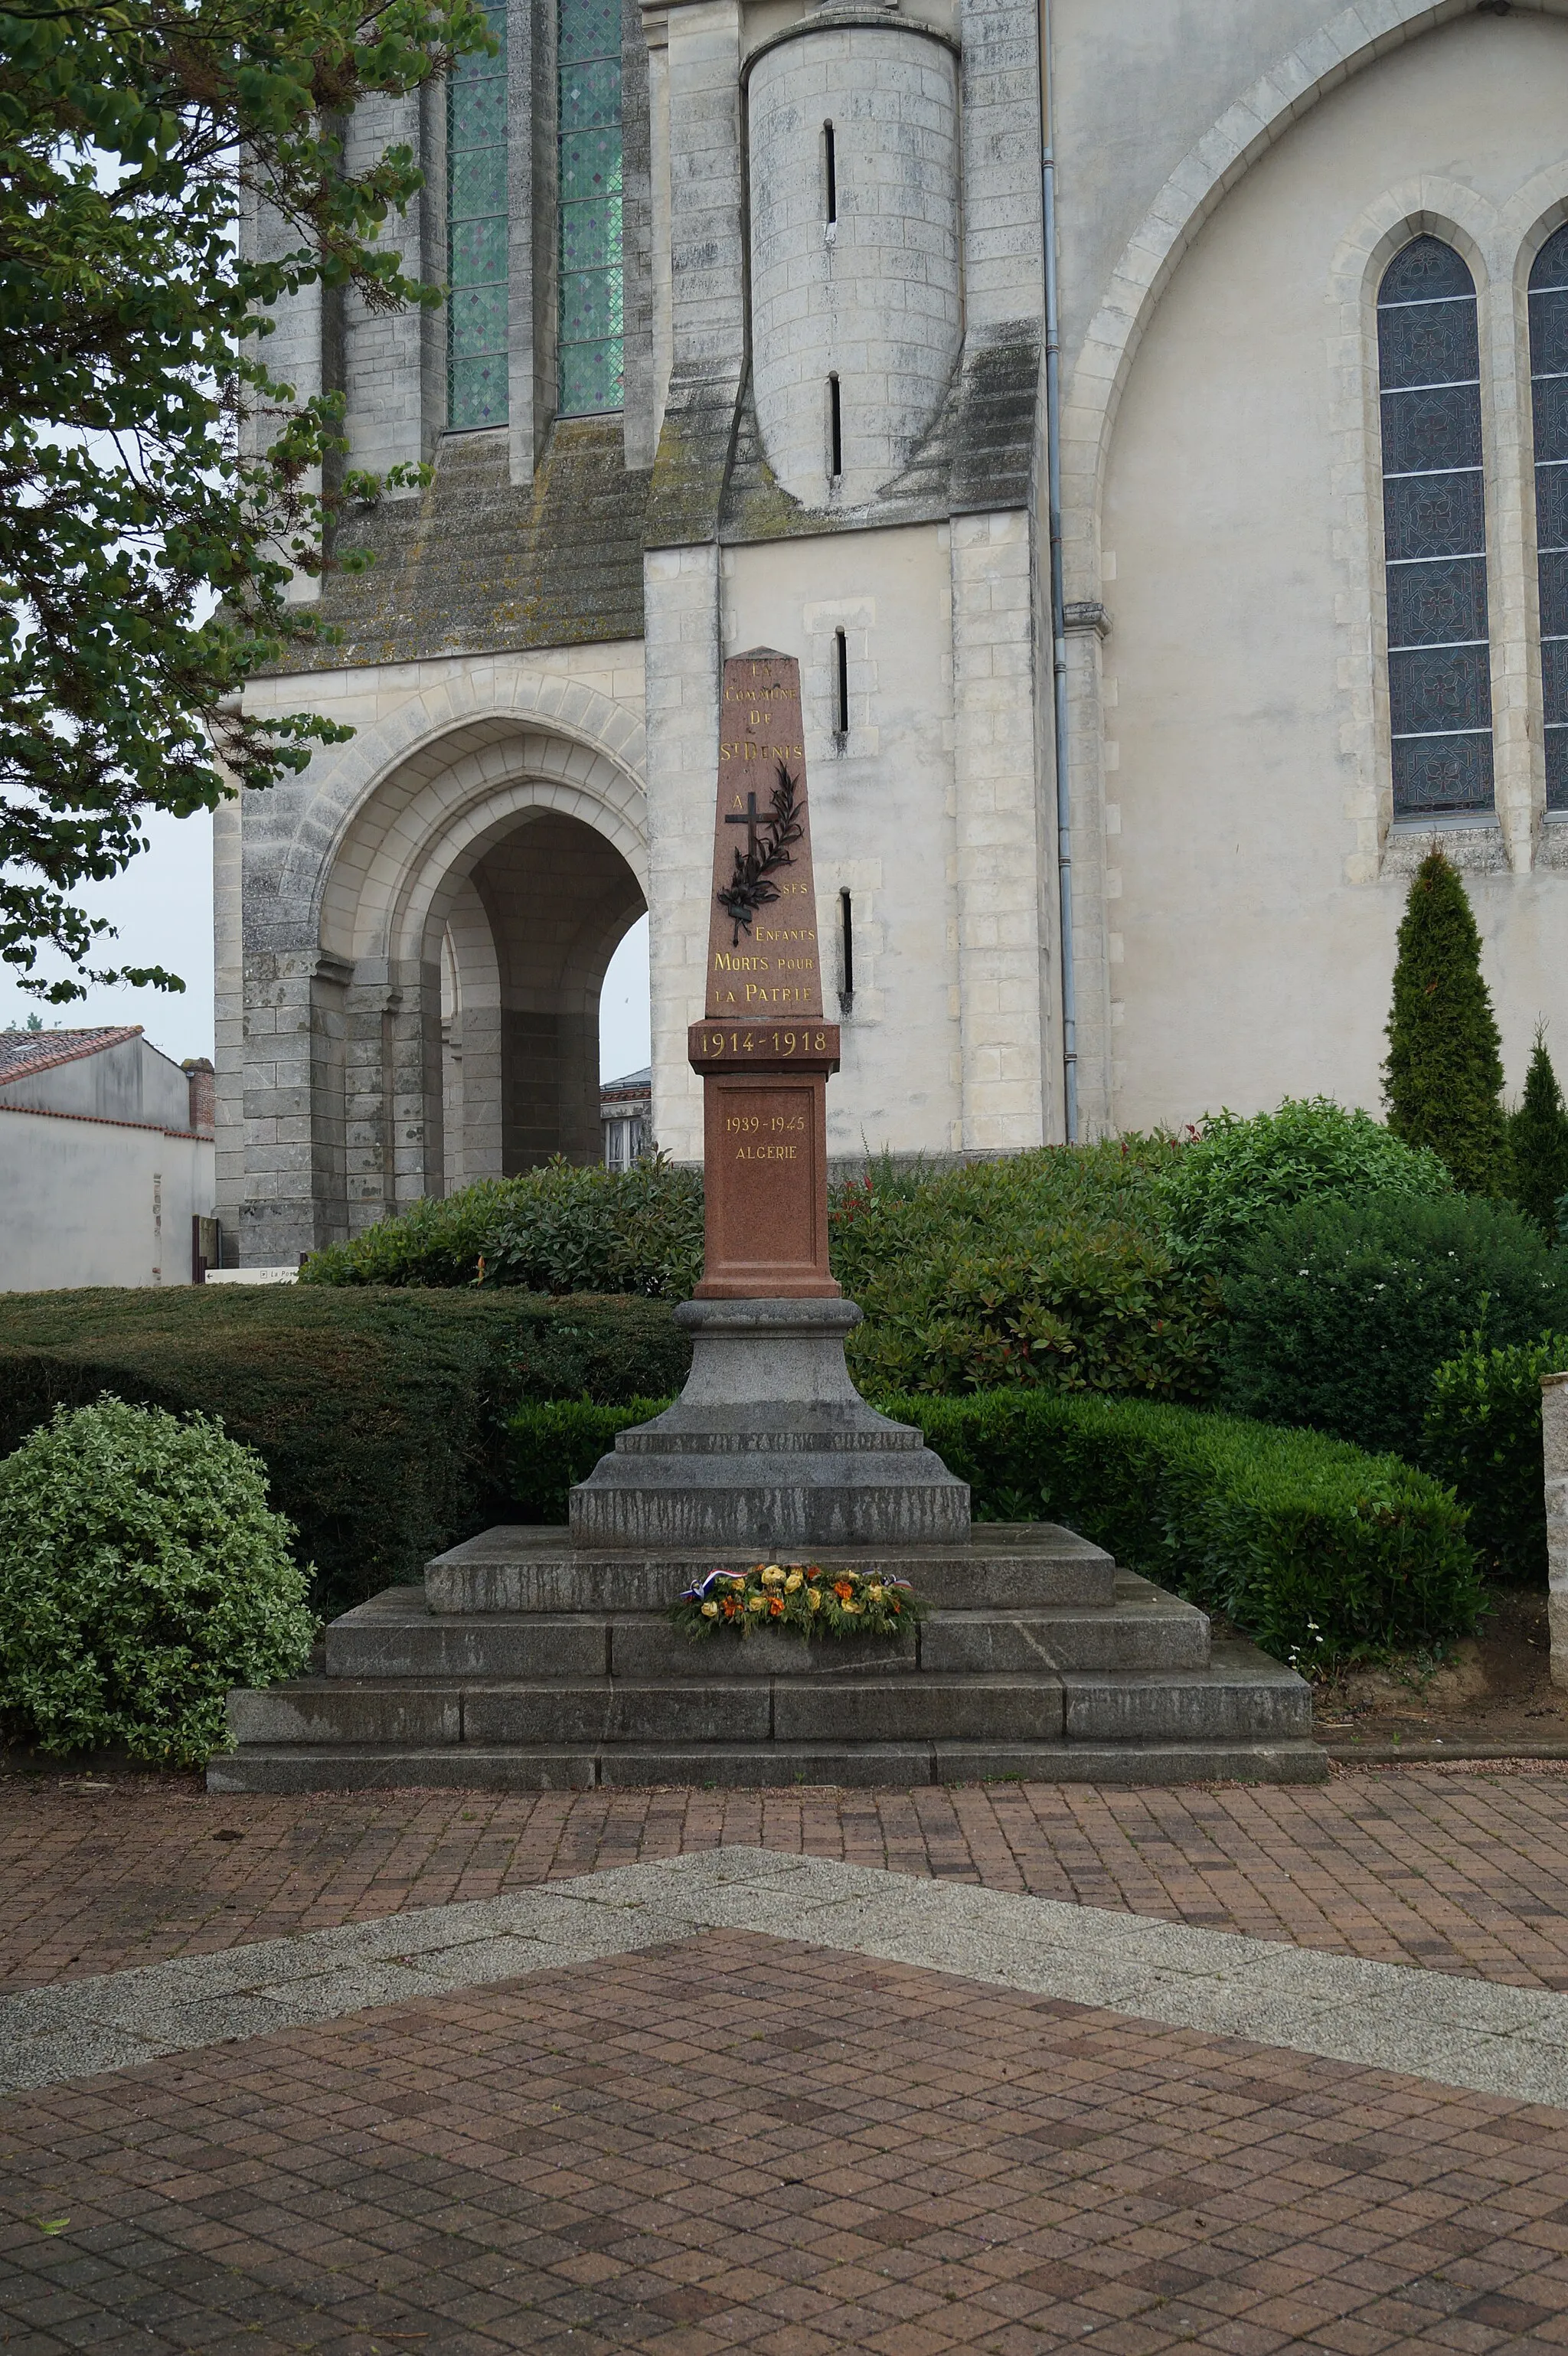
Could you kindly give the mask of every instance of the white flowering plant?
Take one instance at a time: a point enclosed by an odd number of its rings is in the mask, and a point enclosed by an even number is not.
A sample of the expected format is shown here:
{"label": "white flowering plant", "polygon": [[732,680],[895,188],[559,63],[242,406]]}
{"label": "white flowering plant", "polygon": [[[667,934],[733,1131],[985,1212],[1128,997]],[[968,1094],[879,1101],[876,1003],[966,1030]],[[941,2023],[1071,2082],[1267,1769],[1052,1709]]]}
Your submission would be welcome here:
{"label": "white flowering plant", "polygon": [[786,1631],[806,1641],[820,1638],[901,1637],[919,1622],[923,1609],[907,1580],[868,1571],[774,1563],[738,1569],[718,1568],[680,1595],[669,1611],[672,1622],[692,1641],[704,1642],[725,1631],[741,1638],[764,1628]]}

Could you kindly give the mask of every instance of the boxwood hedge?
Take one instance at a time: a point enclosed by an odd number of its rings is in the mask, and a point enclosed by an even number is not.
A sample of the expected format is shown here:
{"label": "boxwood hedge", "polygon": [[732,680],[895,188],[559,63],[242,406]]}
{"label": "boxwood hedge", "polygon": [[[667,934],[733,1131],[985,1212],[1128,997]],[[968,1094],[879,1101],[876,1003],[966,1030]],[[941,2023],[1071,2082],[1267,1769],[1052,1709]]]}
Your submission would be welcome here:
{"label": "boxwood hedge", "polygon": [[576,1396],[609,1403],[678,1388],[689,1362],[689,1345],[663,1302],[601,1297],[541,1299],[522,1293],[286,1286],[82,1290],[0,1296],[0,1456],[13,1450],[59,1406],[80,1407],[108,1393],[137,1405],[221,1417],[229,1435],[254,1448],[266,1464],[273,1505],[297,1526],[299,1560],[316,1564],[316,1608],[340,1610],[396,1580],[416,1579],[428,1557],[507,1513],[508,1471],[503,1417],[521,1400]]}

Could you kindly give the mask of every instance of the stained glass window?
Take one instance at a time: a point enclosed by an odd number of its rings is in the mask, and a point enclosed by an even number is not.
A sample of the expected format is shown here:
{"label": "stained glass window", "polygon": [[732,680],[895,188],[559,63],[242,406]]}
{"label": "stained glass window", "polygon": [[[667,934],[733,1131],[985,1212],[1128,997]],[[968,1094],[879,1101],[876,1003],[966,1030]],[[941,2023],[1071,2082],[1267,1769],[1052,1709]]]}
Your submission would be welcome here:
{"label": "stained glass window", "polygon": [[623,166],[620,0],[559,0],[560,254],[559,409],[563,416],[616,410],[624,403],[622,210]]}
{"label": "stained glass window", "polygon": [[1470,273],[1456,252],[1431,236],[1420,236],[1402,248],[1384,273],[1378,298],[1378,317],[1394,815],[1398,816],[1490,809],[1493,803],[1493,764],[1477,300]]}
{"label": "stained glass window", "polygon": [[448,84],[449,257],[449,424],[455,429],[503,424],[508,417],[508,335],[507,27],[506,10],[490,0],[485,11],[490,31],[499,44],[499,55],[468,55],[458,61]]}
{"label": "stained glass window", "polygon": [[1568,228],[1557,230],[1537,256],[1529,283],[1541,665],[1545,732],[1546,798],[1548,809],[1568,812]]}

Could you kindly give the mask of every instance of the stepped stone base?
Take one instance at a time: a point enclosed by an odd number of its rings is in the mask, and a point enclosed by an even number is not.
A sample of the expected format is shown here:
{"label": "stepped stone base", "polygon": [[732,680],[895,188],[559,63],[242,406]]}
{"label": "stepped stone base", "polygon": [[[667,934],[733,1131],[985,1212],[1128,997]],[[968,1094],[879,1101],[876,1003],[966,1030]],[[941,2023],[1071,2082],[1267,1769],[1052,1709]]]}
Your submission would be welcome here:
{"label": "stepped stone base", "polygon": [[230,1697],[233,1751],[210,1762],[208,1787],[227,1792],[424,1785],[527,1790],[639,1785],[897,1784],[1005,1779],[1147,1783],[1222,1777],[1271,1782],[1322,1780],[1328,1760],[1311,1739],[1310,1693],[1301,1679],[1248,1644],[1212,1644],[1205,1615],[1115,1565],[1104,1551],[1051,1525],[978,1526],[951,1542],[780,1549],[794,1558],[907,1576],[932,1610],[901,1642],[816,1642],[767,1633],[691,1645],[665,1617],[673,1596],[713,1566],[711,1552],[595,1547],[565,1531],[498,1526],[431,1563],[421,1590],[397,1587],[338,1619],[326,1630],[325,1674]]}

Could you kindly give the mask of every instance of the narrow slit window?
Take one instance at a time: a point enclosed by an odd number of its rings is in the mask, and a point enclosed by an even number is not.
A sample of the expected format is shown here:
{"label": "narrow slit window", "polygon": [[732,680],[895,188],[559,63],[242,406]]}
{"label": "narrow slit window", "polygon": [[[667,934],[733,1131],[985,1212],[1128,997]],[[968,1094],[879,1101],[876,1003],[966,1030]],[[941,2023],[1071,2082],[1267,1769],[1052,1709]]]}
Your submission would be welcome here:
{"label": "narrow slit window", "polygon": [[623,148],[620,0],[559,0],[558,30],[559,105],[559,412],[563,417],[612,412],[624,406]]}
{"label": "narrow slit window", "polygon": [[1557,230],[1538,254],[1530,276],[1529,293],[1541,673],[1548,811],[1568,813],[1568,227]]}
{"label": "narrow slit window", "polygon": [[1406,244],[1392,260],[1380,287],[1377,305],[1388,615],[1388,672],[1395,817],[1490,810],[1495,800],[1477,299],[1470,273],[1457,252],[1425,234]]}
{"label": "narrow slit window", "polygon": [[840,906],[841,986],[839,994],[843,1011],[848,1012],[852,1005],[854,991],[854,948],[852,903],[849,889],[842,889],[839,895]]}
{"label": "narrow slit window", "polygon": [[838,735],[847,737],[849,728],[848,703],[848,675],[847,637],[844,629],[838,628],[835,633],[834,663],[834,729]]}
{"label": "narrow slit window", "polygon": [[455,430],[503,425],[508,416],[508,263],[507,20],[506,8],[491,5],[486,12],[489,31],[500,45],[496,55],[475,54],[459,59],[448,80],[448,423]]}
{"label": "narrow slit window", "polygon": [[842,420],[839,379],[835,372],[828,377],[829,477],[837,482],[843,473],[842,446]]}
{"label": "narrow slit window", "polygon": [[837,217],[837,202],[836,138],[834,124],[829,120],[824,125],[825,218],[828,226],[836,223]]}

